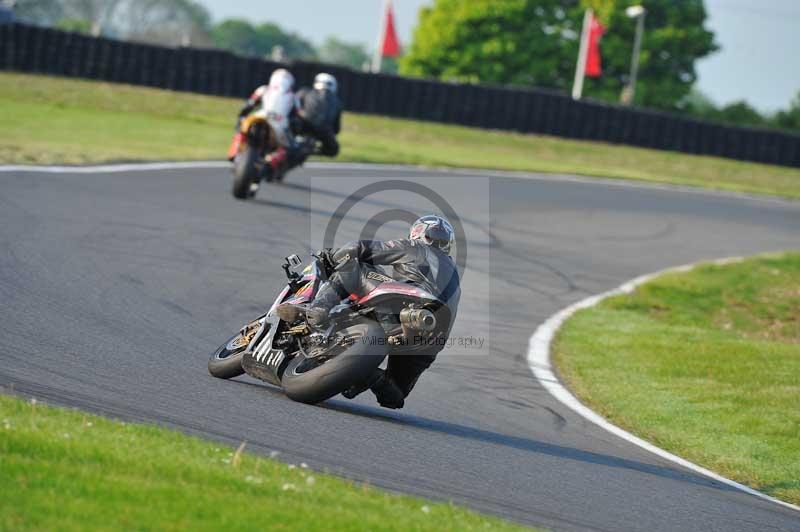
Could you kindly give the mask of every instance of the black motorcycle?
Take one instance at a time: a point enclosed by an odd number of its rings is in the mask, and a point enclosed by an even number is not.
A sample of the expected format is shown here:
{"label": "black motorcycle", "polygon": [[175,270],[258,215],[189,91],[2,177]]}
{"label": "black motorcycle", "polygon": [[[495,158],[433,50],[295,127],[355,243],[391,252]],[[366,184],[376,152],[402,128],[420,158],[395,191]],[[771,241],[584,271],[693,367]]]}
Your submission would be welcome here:
{"label": "black motorcycle", "polygon": [[384,282],[363,296],[352,296],[332,309],[326,331],[315,331],[304,322],[288,323],[280,320],[276,313],[277,306],[283,303],[305,304],[313,300],[320,286],[335,269],[326,254],[320,253],[299,275],[295,270],[303,264],[297,255],[288,256],[283,266],[288,282],[267,313],[249,323],[213,353],[208,364],[209,372],[215,377],[229,379],[246,373],[251,376],[282,388],[288,397],[296,401],[312,404],[326,400],[353,386],[365,384],[388,355],[411,353],[424,349],[446,336],[449,329],[451,314],[446,304],[434,295],[414,285],[392,281]]}

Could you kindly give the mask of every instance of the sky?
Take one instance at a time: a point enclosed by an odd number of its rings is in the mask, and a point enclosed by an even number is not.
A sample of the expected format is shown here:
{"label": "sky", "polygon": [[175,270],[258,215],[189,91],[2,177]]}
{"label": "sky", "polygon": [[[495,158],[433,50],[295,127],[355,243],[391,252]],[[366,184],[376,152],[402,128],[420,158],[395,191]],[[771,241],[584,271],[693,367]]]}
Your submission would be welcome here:
{"label": "sky", "polygon": [[[706,26],[715,32],[721,50],[697,63],[699,79],[696,87],[718,104],[725,104],[744,99],[762,111],[771,112],[785,107],[800,90],[800,0],[705,0],[709,16]],[[245,18],[254,22],[271,21],[318,44],[331,34],[344,41],[365,43],[371,51],[377,42],[383,0],[201,0],[209,9],[216,20],[233,17]],[[420,6],[432,4],[431,0],[394,0],[396,24],[401,44],[409,44]]]}

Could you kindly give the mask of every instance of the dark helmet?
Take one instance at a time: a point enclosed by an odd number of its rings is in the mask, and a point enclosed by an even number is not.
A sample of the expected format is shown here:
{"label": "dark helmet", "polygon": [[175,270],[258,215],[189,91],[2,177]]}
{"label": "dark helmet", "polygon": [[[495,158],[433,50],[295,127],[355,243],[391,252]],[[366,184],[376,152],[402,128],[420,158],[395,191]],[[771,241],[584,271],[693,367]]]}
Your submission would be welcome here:
{"label": "dark helmet", "polygon": [[455,238],[455,234],[452,225],[443,217],[436,215],[425,215],[414,222],[411,227],[409,238],[412,240],[418,240],[438,248],[449,255]]}

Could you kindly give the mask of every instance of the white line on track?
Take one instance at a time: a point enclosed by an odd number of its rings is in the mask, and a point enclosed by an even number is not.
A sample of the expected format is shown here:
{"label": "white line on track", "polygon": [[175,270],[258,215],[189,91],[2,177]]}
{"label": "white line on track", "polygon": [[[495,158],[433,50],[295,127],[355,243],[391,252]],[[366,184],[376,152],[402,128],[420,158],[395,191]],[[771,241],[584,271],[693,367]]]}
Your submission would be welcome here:
{"label": "white line on track", "polygon": [[700,466],[690,462],[637,437],[612,423],[581,403],[558,379],[554,373],[551,361],[551,346],[555,335],[564,322],[579,310],[593,307],[609,297],[631,293],[639,286],[663,274],[689,271],[701,264],[723,264],[741,261],[743,257],[732,257],[709,262],[705,261],[670,268],[635,278],[612,290],[586,298],[571,305],[554,314],[538,327],[529,340],[528,363],[531,370],[538,381],[552,396],[582,417],[617,436],[648,451],[685,468],[752,495],[781,505],[785,507],[800,511],[800,506],[785,502],[729,479]]}
{"label": "white line on track", "polygon": [[230,166],[229,162],[209,161],[202,162],[171,162],[116,164],[81,166],[56,166],[34,165],[12,165],[0,166],[0,172],[25,172],[67,174],[89,174],[112,173],[139,171],[150,171],[182,169],[226,168]]}
{"label": "white line on track", "polygon": [[[126,172],[189,169],[226,169],[231,167],[231,163],[226,161],[180,161],[176,162],[122,163],[91,165],[0,165],[0,172],[14,172],[84,174],[115,173]],[[417,166],[401,165],[384,165],[364,163],[331,163],[312,161],[304,164],[307,168],[330,169],[380,170],[403,171],[441,170]]]}
{"label": "white line on track", "polygon": [[[485,169],[392,164],[310,161],[303,166],[311,169],[395,171],[420,173],[431,172],[479,177],[491,177],[525,179],[547,182],[565,182],[649,190],[660,190],[710,196],[752,200],[762,202],[789,204],[795,206],[799,203],[795,200],[765,195],[757,195],[733,191],[709,189],[682,185],[566,174],[531,173]],[[185,162],[122,163],[118,164],[61,166],[37,165],[0,165],[0,172],[26,172],[68,174],[91,174],[188,169],[230,169],[230,163],[226,161],[196,161]]]}

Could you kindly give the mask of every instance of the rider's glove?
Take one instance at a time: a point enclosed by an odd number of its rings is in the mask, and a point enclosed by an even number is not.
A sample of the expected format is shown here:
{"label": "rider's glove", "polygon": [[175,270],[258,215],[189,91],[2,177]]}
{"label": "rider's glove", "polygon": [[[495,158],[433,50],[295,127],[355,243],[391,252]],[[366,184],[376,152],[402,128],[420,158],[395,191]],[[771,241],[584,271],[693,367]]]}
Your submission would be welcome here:
{"label": "rider's glove", "polygon": [[330,248],[325,248],[318,251],[317,255],[321,260],[325,267],[329,276],[336,268],[336,264],[333,258],[333,250]]}

